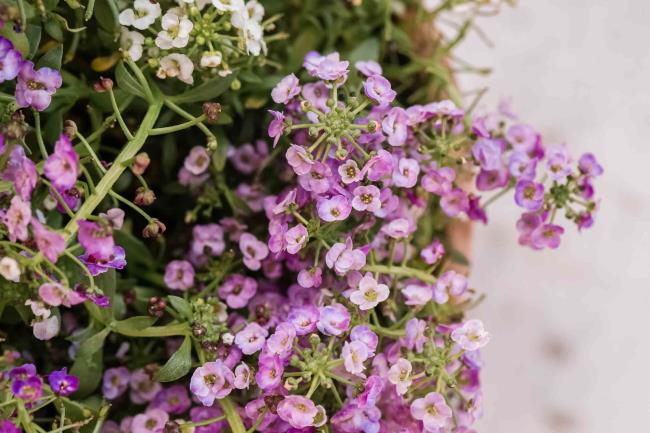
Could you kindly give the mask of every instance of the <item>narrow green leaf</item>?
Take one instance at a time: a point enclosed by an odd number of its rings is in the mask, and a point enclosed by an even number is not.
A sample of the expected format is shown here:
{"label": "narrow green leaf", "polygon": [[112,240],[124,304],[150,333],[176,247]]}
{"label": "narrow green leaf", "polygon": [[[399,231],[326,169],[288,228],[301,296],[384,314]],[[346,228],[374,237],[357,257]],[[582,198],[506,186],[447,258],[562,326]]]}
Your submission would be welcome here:
{"label": "narrow green leaf", "polygon": [[71,374],[81,378],[76,395],[81,396],[85,396],[89,394],[99,385],[103,372],[103,347],[106,337],[110,334],[110,329],[105,328],[81,343],[76,355],[75,361],[71,369]]}
{"label": "narrow green leaf", "polygon": [[189,372],[191,367],[191,337],[186,336],[180,347],[169,359],[165,364],[157,373],[155,378],[161,382],[170,382],[181,378]]}
{"label": "narrow green leaf", "polygon": [[184,299],[177,296],[169,295],[168,299],[172,307],[182,316],[188,320],[192,318],[192,309],[189,303]]}
{"label": "narrow green leaf", "polygon": [[128,72],[122,61],[116,66],[115,73],[116,81],[118,86],[123,90],[129,93],[134,94],[144,99],[145,94],[136,78],[132,76],[130,72]]}
{"label": "narrow green leaf", "polygon": [[230,85],[236,77],[237,73],[233,73],[226,77],[218,77],[207,81],[179,95],[169,97],[173,100],[173,102],[182,104],[187,103],[209,101],[219,96],[227,90],[229,89]]}
{"label": "narrow green leaf", "polygon": [[44,67],[48,67],[53,69],[60,70],[61,69],[61,65],[63,53],[63,45],[59,44],[54,48],[50,50],[46,53],[38,60],[37,65],[38,68]]}
{"label": "narrow green leaf", "polygon": [[156,322],[157,318],[148,316],[136,316],[120,321],[116,321],[111,324],[112,329],[119,333],[127,333],[134,330],[139,331],[147,328],[151,326]]}

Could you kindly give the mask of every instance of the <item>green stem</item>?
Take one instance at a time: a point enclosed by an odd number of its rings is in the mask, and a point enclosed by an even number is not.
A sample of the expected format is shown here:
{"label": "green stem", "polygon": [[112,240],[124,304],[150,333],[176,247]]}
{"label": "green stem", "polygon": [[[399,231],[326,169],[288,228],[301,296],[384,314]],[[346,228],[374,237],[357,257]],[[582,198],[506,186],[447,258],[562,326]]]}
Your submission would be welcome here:
{"label": "green stem", "polygon": [[202,122],[206,119],[206,115],[203,114],[198,117],[183,123],[171,126],[152,129],[149,135],[162,135],[171,133],[183,130],[191,127],[197,124]]}
{"label": "green stem", "polygon": [[150,216],[142,209],[134,203],[117,193],[111,190],[109,191],[109,195],[128,206],[137,212],[144,217],[147,221],[149,223],[153,222],[153,218]]}
{"label": "green stem", "polygon": [[105,173],[106,171],[100,160],[90,144],[79,132],[78,133],[77,131],[76,136],[82,144],[93,160],[98,168],[102,173]]}
{"label": "green stem", "polygon": [[42,156],[44,160],[48,158],[48,153],[45,146],[42,136],[40,117],[40,113],[34,110],[35,131],[36,135],[37,142]]}
{"label": "green stem", "polygon": [[187,323],[178,323],[176,324],[161,326],[153,326],[143,329],[129,329],[121,328],[118,330],[112,327],[111,328],[112,331],[128,337],[158,337],[181,336],[190,334],[190,329]]}
{"label": "green stem", "polygon": [[[185,110],[184,110],[173,102],[168,99],[164,99],[164,104],[170,109],[175,112],[182,117],[188,120],[193,120],[197,118]],[[216,137],[214,135],[207,127],[204,123],[201,122],[196,125],[206,136],[216,141]]]}
{"label": "green stem", "polygon": [[233,433],[246,433],[247,431],[241,419],[232,402],[228,396],[224,398],[219,400],[218,401],[225,415],[231,429]]}
{"label": "green stem", "polygon": [[377,272],[385,274],[390,274],[399,276],[414,277],[419,279],[424,282],[431,284],[436,284],[437,278],[427,272],[417,269],[404,266],[369,265],[362,267],[362,271],[369,272]]}
{"label": "green stem", "polygon": [[116,101],[114,93],[111,87],[108,91],[112,107],[119,125],[122,131],[129,141],[133,140],[134,138],[132,134],[128,128],[122,116]]}

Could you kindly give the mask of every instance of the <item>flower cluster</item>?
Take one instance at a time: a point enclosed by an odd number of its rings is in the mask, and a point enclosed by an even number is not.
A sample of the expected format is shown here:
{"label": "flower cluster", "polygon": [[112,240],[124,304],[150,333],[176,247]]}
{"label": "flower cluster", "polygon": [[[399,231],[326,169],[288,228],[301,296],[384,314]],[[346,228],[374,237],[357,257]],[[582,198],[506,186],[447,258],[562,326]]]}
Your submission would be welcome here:
{"label": "flower cluster", "polygon": [[[154,70],[158,79],[174,78],[191,85],[194,81],[194,70],[200,70],[205,77],[214,74],[225,76],[231,74],[234,69],[249,63],[249,56],[259,56],[267,51],[264,35],[265,25],[262,21],[264,14],[264,7],[255,0],[245,2],[244,0],[203,2],[183,1],[163,10],[161,3],[144,0],[134,0],[132,6],[120,11],[119,22],[123,26],[119,42],[125,55],[135,62],[144,57],[148,66]],[[143,31],[152,32],[155,36],[144,36]]]}

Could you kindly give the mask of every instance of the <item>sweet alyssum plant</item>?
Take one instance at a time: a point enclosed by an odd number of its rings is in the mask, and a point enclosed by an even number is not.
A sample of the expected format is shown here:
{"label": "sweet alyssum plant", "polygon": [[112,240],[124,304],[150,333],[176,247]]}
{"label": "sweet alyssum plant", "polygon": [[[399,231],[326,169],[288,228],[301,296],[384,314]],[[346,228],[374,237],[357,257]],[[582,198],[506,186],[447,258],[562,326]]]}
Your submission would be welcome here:
{"label": "sweet alyssum plant", "polygon": [[[448,234],[448,226],[464,219],[488,223],[488,208],[498,197],[510,197],[522,210],[516,223],[521,245],[535,249],[557,248],[567,225],[590,228],[597,208],[592,181],[604,171],[591,153],[573,159],[564,145],[548,145],[535,128],[518,120],[506,104],[489,113],[476,114],[477,99],[454,88],[453,73],[480,71],[452,53],[479,16],[493,13],[502,5],[497,1],[246,1],[40,1],[3,4],[0,49],[1,130],[0,149],[0,433],[77,431],[114,433],[327,432],[469,433],[481,413],[480,350],[491,338],[481,322],[466,315],[480,299],[463,271],[468,263]],[[436,30],[440,18],[460,21],[453,34],[445,36]]]}

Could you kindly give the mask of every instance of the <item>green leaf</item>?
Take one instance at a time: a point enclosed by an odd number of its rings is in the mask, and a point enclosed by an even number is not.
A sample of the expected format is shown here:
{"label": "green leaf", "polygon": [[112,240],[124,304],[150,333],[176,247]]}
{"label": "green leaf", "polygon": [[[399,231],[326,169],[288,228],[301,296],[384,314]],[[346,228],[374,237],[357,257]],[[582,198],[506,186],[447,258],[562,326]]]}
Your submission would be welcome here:
{"label": "green leaf", "polygon": [[263,82],[261,78],[251,71],[244,71],[239,73],[238,78],[242,81],[250,83],[255,83],[255,84]]}
{"label": "green leaf", "polygon": [[347,57],[347,58],[352,66],[356,61],[371,60],[377,61],[379,57],[379,53],[380,45],[378,39],[374,38],[369,38],[359,45],[352,51],[351,51]]}
{"label": "green leaf", "polygon": [[94,11],[94,16],[100,27],[109,32],[114,33],[117,27],[118,23],[115,14],[117,7],[115,4],[114,0],[97,0],[95,4]]}
{"label": "green leaf", "polygon": [[57,21],[53,19],[48,19],[44,27],[46,32],[54,39],[59,42],[62,42],[64,38],[63,34],[63,30],[61,24]]}
{"label": "green leaf", "polygon": [[29,44],[29,50],[27,54],[27,58],[33,58],[37,52],[40,42],[41,38],[42,30],[41,26],[30,24],[29,23],[26,29],[26,34]]}
{"label": "green leaf", "polygon": [[212,162],[216,170],[219,172],[223,171],[226,163],[227,157],[228,140],[223,129],[222,128],[218,128],[214,130],[218,145],[216,151],[212,155]]}
{"label": "green leaf", "polygon": [[167,297],[172,307],[182,316],[188,320],[192,319],[192,309],[189,303],[184,299],[180,297],[171,295]]}
{"label": "green leaf", "polygon": [[185,103],[209,101],[219,96],[227,90],[228,90],[231,84],[236,77],[238,73],[233,73],[225,77],[220,77],[214,78],[179,95],[168,97],[173,100],[173,102],[182,104]]}
{"label": "green leaf", "polygon": [[156,263],[150,251],[144,243],[126,231],[120,230],[114,231],[114,238],[116,243],[125,249],[127,263],[129,263],[131,268],[136,268],[132,265],[143,265],[149,269],[155,269]]}
{"label": "green leaf", "polygon": [[145,98],[145,94],[136,78],[132,76],[130,72],[128,72],[122,61],[116,66],[115,73],[116,81],[118,86],[123,90],[129,93],[134,94],[144,99]]}
{"label": "green leaf", "polygon": [[147,328],[151,326],[156,322],[157,318],[148,316],[136,316],[120,321],[116,321],[111,324],[112,329],[119,333],[126,332],[134,330],[139,331]]}
{"label": "green leaf", "polygon": [[63,53],[63,45],[59,43],[56,47],[50,50],[45,54],[41,57],[37,63],[37,68],[46,67],[54,69],[59,70],[61,69],[61,65]]}
{"label": "green leaf", "polygon": [[30,50],[30,44],[27,37],[25,33],[16,32],[13,25],[8,24],[3,26],[0,30],[0,35],[3,36],[11,41],[14,47],[22,53],[25,58]]}
{"label": "green leaf", "polygon": [[80,378],[79,385],[76,395],[81,396],[85,396],[91,393],[99,384],[101,380],[103,372],[103,347],[106,337],[110,334],[110,329],[105,328],[81,343],[76,355],[75,361],[71,369],[71,374]]}
{"label": "green leaf", "polygon": [[181,378],[189,372],[191,367],[191,338],[187,335],[180,347],[169,359],[165,364],[157,373],[155,377],[159,382],[170,382]]}

